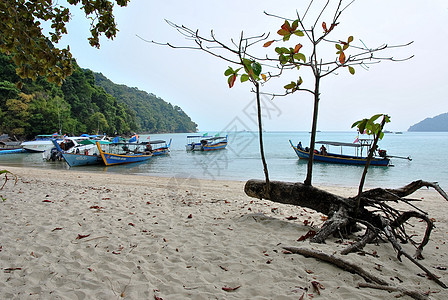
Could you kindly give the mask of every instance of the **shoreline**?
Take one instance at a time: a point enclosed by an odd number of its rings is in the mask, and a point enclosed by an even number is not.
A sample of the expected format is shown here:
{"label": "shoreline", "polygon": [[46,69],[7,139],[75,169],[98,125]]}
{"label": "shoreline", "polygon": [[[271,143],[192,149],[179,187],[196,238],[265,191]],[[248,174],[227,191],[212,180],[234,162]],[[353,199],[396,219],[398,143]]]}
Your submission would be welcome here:
{"label": "shoreline", "polygon": [[[165,299],[298,299],[304,293],[304,300],[319,296],[310,283],[317,280],[324,288],[319,291],[325,299],[389,299],[400,294],[365,288],[356,288],[363,278],[314,259],[283,253],[283,246],[307,247],[332,254],[346,247],[335,238],[322,245],[296,241],[310,230],[310,225],[320,226],[323,222],[322,215],[303,208],[249,198],[244,194],[242,181],[201,180],[194,178],[171,178],[30,168],[0,166],[19,176],[18,184],[8,181],[0,194],[7,200],[1,202],[0,243],[0,298],[29,299],[109,299],[113,298],[134,299],[152,299],[156,296]],[[344,257],[394,285],[423,292],[429,291],[431,299],[448,299],[448,293],[429,279],[419,276],[422,271],[405,259],[400,263],[390,245],[382,243],[366,245],[364,256],[354,253]],[[448,218],[441,208],[448,205],[434,190],[423,190],[415,193],[412,198],[424,200],[418,204],[437,222],[430,241],[422,253],[426,260],[420,261],[443,281],[448,282],[447,260],[448,246],[445,242],[448,229]],[[357,187],[319,187],[345,197],[356,194]]]}
{"label": "shoreline", "polygon": [[[79,176],[87,174],[91,175],[95,174],[98,179],[101,176],[130,176],[148,178],[156,180],[167,180],[171,179],[188,180],[195,180],[207,182],[226,182],[230,183],[235,182],[244,183],[250,179],[255,179],[264,180],[264,174],[257,177],[246,179],[223,178],[215,179],[209,179],[201,177],[187,176],[187,173],[177,173],[174,175],[156,174],[152,175],[139,173],[135,174],[127,174],[107,172],[102,171],[73,168],[62,168],[58,169],[48,168],[44,168],[37,166],[31,167],[3,165],[0,164],[0,170],[27,170],[26,174],[35,174],[44,173],[48,171],[50,175],[53,171],[57,173],[69,171],[65,174],[72,174],[75,176]],[[314,183],[313,186],[334,192],[340,190],[344,193],[342,196],[353,196],[357,194],[358,190],[358,183],[352,185],[348,184],[339,184],[330,182],[326,184]],[[300,177],[297,181],[292,180],[285,180],[273,178],[270,178],[271,181],[275,181],[304,182]],[[365,184],[364,190],[371,188],[375,188],[376,186],[369,184],[368,179]],[[344,194],[346,190],[353,190],[354,194]],[[86,177],[92,178],[90,175]],[[397,189],[397,186],[393,187]]]}

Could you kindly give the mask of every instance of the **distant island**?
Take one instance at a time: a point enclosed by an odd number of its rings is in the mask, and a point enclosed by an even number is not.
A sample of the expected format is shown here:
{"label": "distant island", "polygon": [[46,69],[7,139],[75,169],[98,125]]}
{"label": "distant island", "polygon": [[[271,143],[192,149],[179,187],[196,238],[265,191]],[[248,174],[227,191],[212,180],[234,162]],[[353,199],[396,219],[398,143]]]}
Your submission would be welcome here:
{"label": "distant island", "polygon": [[413,132],[448,132],[448,113],[444,113],[439,115],[432,118],[427,118],[422,121],[411,126],[408,130],[408,131]]}

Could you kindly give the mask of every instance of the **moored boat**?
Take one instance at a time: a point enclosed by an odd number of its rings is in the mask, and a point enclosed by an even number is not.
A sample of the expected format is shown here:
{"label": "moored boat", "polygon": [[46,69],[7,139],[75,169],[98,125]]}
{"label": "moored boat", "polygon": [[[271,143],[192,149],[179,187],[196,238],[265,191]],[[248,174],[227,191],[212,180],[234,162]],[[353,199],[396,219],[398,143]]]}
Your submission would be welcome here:
{"label": "moored boat", "polygon": [[45,134],[37,135],[34,140],[30,141],[25,141],[21,143],[21,147],[26,150],[32,152],[42,152],[51,150],[53,147],[52,139],[56,139],[59,143],[64,139],[56,133],[55,134],[49,135]]}
{"label": "moored boat", "polygon": [[108,145],[108,150],[104,152],[99,141],[97,141],[96,144],[99,152],[105,165],[107,166],[132,163],[145,161],[150,159],[153,155],[151,152],[144,149],[139,148],[144,146],[140,143],[112,143]]}
{"label": "moored boat", "polygon": [[208,136],[187,136],[188,141],[187,139],[186,150],[189,151],[211,151],[225,149],[228,143],[228,136],[223,137],[219,136],[212,137]]}
{"label": "moored boat", "polygon": [[169,154],[172,140],[171,138],[168,144],[167,144],[165,140],[156,140],[148,142],[142,143],[146,145],[146,150],[152,152],[153,156],[160,156]]}
{"label": "moored boat", "polygon": [[0,147],[1,151],[0,149],[0,155],[9,154],[21,153],[28,152],[28,151],[22,148],[10,149],[1,149]]}
{"label": "moored boat", "polygon": [[8,134],[4,134],[0,135],[0,155],[5,154],[12,154],[17,153],[28,152],[20,146],[22,142],[10,138]]}
{"label": "moored boat", "polygon": [[[368,153],[374,140],[366,139],[364,140],[360,140],[356,143],[349,143],[325,141],[320,141],[316,142],[316,145],[322,145],[319,151],[315,150],[313,157],[314,161],[329,163],[353,165],[366,165]],[[388,166],[390,162],[385,150],[378,150],[379,155],[372,158],[370,165],[375,166]],[[295,152],[300,159],[309,159],[309,149],[302,147],[301,142],[295,147],[290,139],[289,141]],[[355,155],[348,155],[342,154],[342,150],[345,147],[355,149]],[[341,153],[339,154],[332,152],[327,151],[329,150],[330,146],[341,147]]]}
{"label": "moored boat", "polygon": [[202,151],[201,142],[202,139],[210,138],[210,136],[204,135],[193,135],[191,136],[187,136],[187,140],[186,149],[188,151]]}

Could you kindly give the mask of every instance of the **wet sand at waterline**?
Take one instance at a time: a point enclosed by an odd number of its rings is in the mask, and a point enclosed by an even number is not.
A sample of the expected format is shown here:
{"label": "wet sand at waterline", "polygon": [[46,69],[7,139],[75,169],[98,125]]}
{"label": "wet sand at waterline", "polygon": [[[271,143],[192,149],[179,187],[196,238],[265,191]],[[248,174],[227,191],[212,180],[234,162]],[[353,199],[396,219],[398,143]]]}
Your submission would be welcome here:
{"label": "wet sand at waterline", "polygon": [[[332,238],[325,244],[313,244],[308,241],[296,241],[311,229],[310,225],[318,227],[323,224],[324,216],[308,209],[249,198],[243,191],[244,182],[155,177],[0,166],[0,170],[7,169],[18,176],[17,184],[10,178],[0,193],[6,200],[1,202],[0,239],[0,299],[156,299],[298,299],[304,294],[304,299],[394,299],[399,293],[358,287],[358,283],[365,283],[364,279],[324,262],[285,252],[283,246],[305,247],[337,255],[351,241]],[[430,299],[448,299],[448,292],[425,276],[423,271],[403,257],[403,262],[399,262],[391,245],[381,243],[366,245],[364,255],[353,253],[343,257],[395,286],[429,293]],[[416,203],[434,218],[436,227],[423,253],[425,259],[420,262],[448,284],[448,247],[445,242],[448,230],[447,203],[436,191],[423,189],[411,197],[423,201]],[[356,195],[357,187],[320,187],[342,196]],[[421,238],[423,225],[417,222],[414,228]],[[313,288],[313,281],[319,283],[319,291]],[[411,299],[408,295],[399,299]]]}

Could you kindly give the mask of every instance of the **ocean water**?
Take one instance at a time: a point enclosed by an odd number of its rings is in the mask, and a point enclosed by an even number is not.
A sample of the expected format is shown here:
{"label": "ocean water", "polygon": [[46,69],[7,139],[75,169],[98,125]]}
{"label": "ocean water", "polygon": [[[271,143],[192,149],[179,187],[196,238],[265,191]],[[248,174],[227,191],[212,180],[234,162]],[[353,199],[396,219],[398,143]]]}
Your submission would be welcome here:
{"label": "ocean water", "polygon": [[[0,166],[24,166],[36,168],[64,169],[87,172],[106,173],[116,173],[146,176],[157,176],[175,178],[226,180],[244,181],[250,179],[265,179],[260,156],[258,132],[229,132],[229,143],[226,149],[212,152],[186,152],[187,133],[175,134],[155,134],[150,136],[151,140],[161,139],[172,140],[171,154],[165,157],[155,157],[146,162],[106,167],[102,166],[89,166],[70,168],[63,162],[47,162],[42,159],[42,154],[32,153],[0,155]],[[403,134],[387,133],[379,144],[381,149],[386,149],[389,155],[411,157],[412,161],[395,158],[391,160],[393,166],[385,167],[370,167],[365,187],[399,187],[419,179],[438,182],[443,189],[448,190],[448,159],[445,152],[448,147],[448,133],[404,132]],[[303,182],[306,176],[307,162],[299,159],[289,144],[290,138],[295,146],[300,140],[304,147],[308,146],[310,138],[309,132],[267,132],[263,133],[265,153],[271,180],[295,181]],[[316,162],[313,169],[313,185],[358,186],[364,167],[344,165],[328,164]],[[324,140],[344,142],[353,142],[357,136],[355,132],[318,132],[316,140]],[[140,141],[146,140],[148,135],[140,135]],[[329,148],[334,152],[340,152],[339,148]]]}

